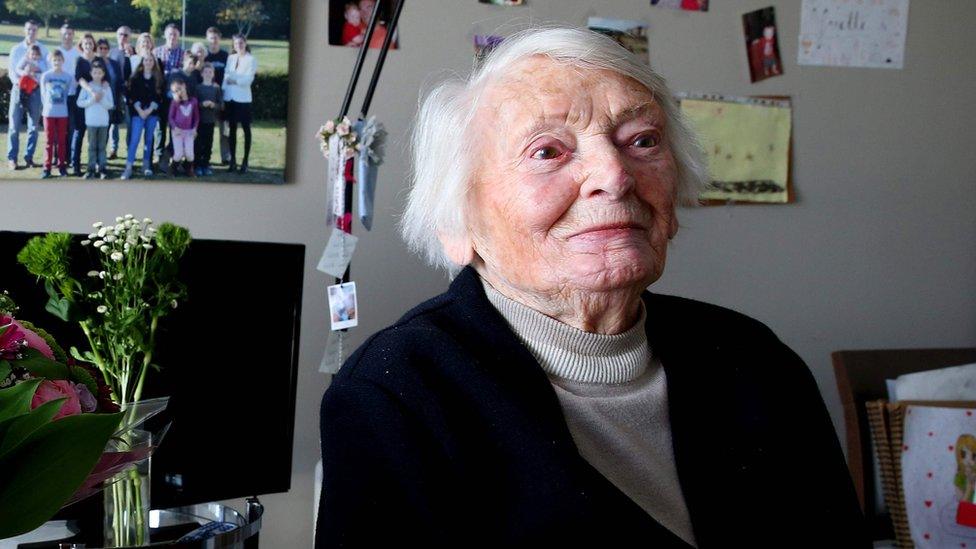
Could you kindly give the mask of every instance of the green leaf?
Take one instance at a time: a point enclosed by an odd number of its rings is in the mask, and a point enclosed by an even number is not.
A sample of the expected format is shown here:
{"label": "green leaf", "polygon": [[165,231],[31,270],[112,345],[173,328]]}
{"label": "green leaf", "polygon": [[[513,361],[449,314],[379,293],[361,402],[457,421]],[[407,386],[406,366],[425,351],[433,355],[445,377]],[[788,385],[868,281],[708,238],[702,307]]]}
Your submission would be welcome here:
{"label": "green leaf", "polygon": [[14,451],[0,459],[0,470],[16,473],[0,475],[0,518],[0,539],[17,535],[33,530],[51,518],[73,494],[93,469],[104,449],[106,443],[121,421],[122,413],[114,414],[85,414],[66,417],[44,425],[35,431]]}
{"label": "green leaf", "polygon": [[49,401],[39,406],[27,414],[8,419],[5,426],[0,426],[0,459],[13,450],[39,428],[45,424],[50,423],[68,399],[66,397]]}
{"label": "green leaf", "polygon": [[42,380],[38,379],[25,381],[7,389],[0,389],[0,421],[13,417],[29,413],[32,398],[38,386]]}
{"label": "green leaf", "polygon": [[46,378],[50,380],[69,379],[69,372],[67,366],[47,358],[36,349],[27,349],[25,352],[26,357],[18,361],[18,365],[24,368],[34,377]]}
{"label": "green leaf", "polygon": [[90,351],[85,351],[84,356],[82,354],[75,346],[71,346],[69,350],[70,355],[77,360],[94,364],[96,363],[94,353]]}
{"label": "green leaf", "polygon": [[0,360],[0,381],[6,379],[10,374],[12,370],[12,366],[8,361],[4,360]]}

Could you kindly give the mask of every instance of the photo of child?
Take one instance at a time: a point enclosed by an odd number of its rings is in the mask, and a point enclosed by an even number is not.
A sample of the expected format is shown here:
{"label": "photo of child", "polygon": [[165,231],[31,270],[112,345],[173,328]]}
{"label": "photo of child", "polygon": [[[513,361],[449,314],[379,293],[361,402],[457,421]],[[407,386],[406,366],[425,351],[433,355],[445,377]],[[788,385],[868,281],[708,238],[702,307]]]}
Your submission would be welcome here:
{"label": "photo of child", "polygon": [[587,25],[589,29],[609,36],[629,51],[633,53],[645,63],[649,63],[647,26],[644,22],[632,20],[605,18],[600,17],[590,17]]}
{"label": "photo of child", "polygon": [[329,286],[327,290],[329,301],[331,325],[331,330],[338,330],[353,327],[358,324],[356,287],[355,282],[350,282],[346,283]]}
{"label": "photo of child", "polygon": [[751,81],[754,83],[773,76],[782,75],[782,64],[778,46],[774,7],[770,7],[742,15]]}
{"label": "photo of child", "polygon": [[[388,32],[388,22],[393,12],[394,0],[329,0],[329,44],[350,47],[360,47],[365,39],[369,23],[374,11],[377,10],[377,24],[370,39],[369,48],[381,48]],[[391,42],[390,49],[398,49],[399,37],[397,33]]]}

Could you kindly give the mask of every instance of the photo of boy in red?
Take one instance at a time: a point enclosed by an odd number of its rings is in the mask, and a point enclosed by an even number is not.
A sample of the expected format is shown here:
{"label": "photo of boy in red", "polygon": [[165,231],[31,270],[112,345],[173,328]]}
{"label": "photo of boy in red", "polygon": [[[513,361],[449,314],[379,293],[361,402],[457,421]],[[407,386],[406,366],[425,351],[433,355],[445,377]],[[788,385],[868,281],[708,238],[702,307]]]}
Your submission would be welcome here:
{"label": "photo of boy in red", "polygon": [[748,13],[743,15],[743,24],[751,81],[754,83],[773,76],[782,75],[782,65],[778,46],[774,8],[770,7]]}

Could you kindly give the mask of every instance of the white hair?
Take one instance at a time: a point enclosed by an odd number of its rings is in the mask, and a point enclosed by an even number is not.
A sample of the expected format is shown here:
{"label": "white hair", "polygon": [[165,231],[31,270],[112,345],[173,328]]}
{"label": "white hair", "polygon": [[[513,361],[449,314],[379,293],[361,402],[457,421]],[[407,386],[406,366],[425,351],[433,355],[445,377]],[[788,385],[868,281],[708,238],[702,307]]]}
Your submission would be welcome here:
{"label": "white hair", "polygon": [[468,77],[454,75],[435,86],[420,105],[411,140],[413,162],[409,194],[400,227],[403,236],[411,250],[425,257],[432,266],[444,268],[453,275],[463,267],[454,263],[445,252],[440,237],[463,238],[467,233],[465,216],[466,196],[472,177],[474,155],[472,144],[477,141],[467,135],[483,93],[495,77],[506,74],[514,64],[531,56],[543,55],[556,62],[582,69],[612,71],[635,80],[647,88],[665,113],[669,128],[665,135],[676,162],[678,201],[685,205],[695,205],[708,175],[696,138],[689,129],[664,79],[607,36],[582,28],[535,28],[519,31],[503,40]]}

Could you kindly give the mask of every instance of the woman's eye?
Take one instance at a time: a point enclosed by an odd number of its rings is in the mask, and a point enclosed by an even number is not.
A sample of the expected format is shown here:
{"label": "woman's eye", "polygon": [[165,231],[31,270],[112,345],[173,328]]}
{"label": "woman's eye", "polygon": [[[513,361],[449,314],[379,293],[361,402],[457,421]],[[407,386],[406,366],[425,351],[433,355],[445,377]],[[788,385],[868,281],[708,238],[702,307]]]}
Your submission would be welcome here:
{"label": "woman's eye", "polygon": [[561,155],[561,151],[557,148],[553,146],[544,146],[537,149],[532,153],[531,158],[539,160],[546,160],[558,158]]}
{"label": "woman's eye", "polygon": [[650,133],[646,134],[642,134],[633,140],[632,145],[641,148],[652,148],[658,146],[661,140],[659,134],[655,133]]}

